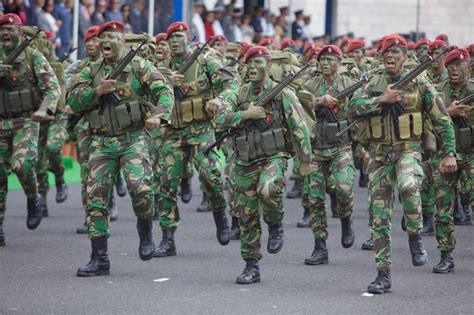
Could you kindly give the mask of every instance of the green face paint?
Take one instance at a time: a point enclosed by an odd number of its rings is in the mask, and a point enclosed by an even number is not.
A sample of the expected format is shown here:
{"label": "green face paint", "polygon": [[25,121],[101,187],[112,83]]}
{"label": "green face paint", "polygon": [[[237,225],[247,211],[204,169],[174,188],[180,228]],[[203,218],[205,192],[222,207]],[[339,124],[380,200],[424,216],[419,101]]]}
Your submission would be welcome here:
{"label": "green face paint", "polygon": [[20,26],[16,25],[4,25],[0,26],[0,42],[1,42],[4,49],[8,51],[15,49],[19,44],[21,39],[21,30]]}
{"label": "green face paint", "polygon": [[99,43],[100,51],[104,59],[109,60],[117,60],[120,56],[122,52],[123,48],[123,34],[118,32],[109,32],[107,31],[100,34]]}
{"label": "green face paint", "polygon": [[247,62],[247,73],[249,81],[253,82],[254,83],[260,83],[264,81],[267,75],[268,66],[268,62],[267,58],[263,57],[251,57]]}
{"label": "green face paint", "polygon": [[188,38],[187,33],[183,32],[174,32],[169,36],[168,40],[170,47],[171,51],[174,55],[179,57],[185,55],[187,51],[187,49],[189,42]]}

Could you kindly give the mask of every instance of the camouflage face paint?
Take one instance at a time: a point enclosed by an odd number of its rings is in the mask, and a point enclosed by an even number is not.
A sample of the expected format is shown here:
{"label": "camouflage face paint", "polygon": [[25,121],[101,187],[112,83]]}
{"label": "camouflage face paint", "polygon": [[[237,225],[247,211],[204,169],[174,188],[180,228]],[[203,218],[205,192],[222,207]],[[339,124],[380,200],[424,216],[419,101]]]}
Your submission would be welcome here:
{"label": "camouflage face paint", "polygon": [[100,46],[100,42],[98,38],[96,36],[85,42],[85,44],[88,57],[92,59],[93,60],[97,60],[99,57],[101,52],[99,48]]}
{"label": "camouflage face paint", "polygon": [[227,43],[223,41],[216,41],[213,46],[213,48],[220,52],[220,53],[224,55],[226,53],[227,49]]}
{"label": "camouflage face paint", "polygon": [[452,85],[457,85],[461,86],[466,85],[470,77],[471,72],[470,69],[470,65],[468,62],[462,61],[455,61],[450,63],[447,67],[448,71],[449,80]]}
{"label": "camouflage face paint", "polygon": [[323,76],[328,77],[335,77],[337,73],[339,60],[337,57],[328,55],[324,55],[320,57],[320,64]]}
{"label": "camouflage face paint", "polygon": [[156,59],[159,61],[161,61],[167,58],[171,53],[171,51],[170,46],[168,42],[164,40],[160,40],[156,45]]}
{"label": "camouflage face paint", "polygon": [[249,80],[254,83],[260,83],[264,81],[266,79],[268,71],[268,62],[267,58],[261,57],[252,57],[247,62],[247,72]]}
{"label": "camouflage face paint", "polygon": [[405,63],[406,59],[406,55],[405,51],[398,47],[391,47],[384,53],[382,57],[384,64],[386,70],[388,74],[394,76],[399,75],[402,73],[403,69],[403,64]]}
{"label": "camouflage face paint", "polygon": [[104,59],[109,60],[113,60],[113,61],[117,60],[120,56],[123,48],[123,34],[116,32],[109,32],[107,31],[100,34],[100,50]]}
{"label": "camouflage face paint", "polygon": [[4,49],[8,50],[9,51],[14,49],[19,45],[21,37],[22,32],[20,26],[16,25],[3,25],[1,26],[0,27],[0,41],[2,44]]}
{"label": "camouflage face paint", "polygon": [[176,56],[184,56],[186,53],[189,42],[187,33],[183,32],[175,32],[170,35],[168,40],[171,50],[172,54]]}

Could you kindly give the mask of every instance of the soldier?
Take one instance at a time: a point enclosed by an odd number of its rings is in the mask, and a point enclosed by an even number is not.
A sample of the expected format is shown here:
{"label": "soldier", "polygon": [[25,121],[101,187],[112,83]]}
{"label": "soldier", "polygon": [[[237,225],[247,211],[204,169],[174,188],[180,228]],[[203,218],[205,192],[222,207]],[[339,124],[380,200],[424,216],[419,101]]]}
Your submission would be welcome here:
{"label": "soldier", "polygon": [[303,110],[294,92],[290,89],[286,88],[269,102],[261,107],[256,107],[253,102],[259,97],[267,93],[276,83],[269,78],[270,59],[271,55],[269,50],[261,46],[255,46],[247,51],[244,61],[247,65],[248,77],[250,82],[242,86],[238,96],[220,99],[218,103],[213,105],[217,107],[216,124],[226,129],[231,128],[239,128],[250,120],[264,119],[270,124],[263,132],[253,124],[242,130],[241,134],[233,139],[235,158],[235,176],[237,196],[236,204],[240,214],[240,224],[241,256],[246,262],[246,267],[236,280],[237,284],[247,284],[260,282],[260,275],[258,262],[262,257],[260,250],[261,227],[259,213],[263,213],[264,221],[269,225],[269,238],[267,246],[268,253],[275,254],[281,250],[283,243],[283,210],[282,197],[285,186],[285,173],[287,166],[287,161],[290,156],[290,145],[294,147],[301,160],[301,167],[300,171],[303,176],[308,174],[310,168],[309,164],[311,152],[309,133],[303,118]]}
{"label": "soldier", "polygon": [[[161,122],[169,122],[173,104],[173,94],[166,80],[148,61],[136,56],[131,60],[117,78],[109,78],[110,73],[124,60],[124,25],[117,21],[111,21],[100,26],[98,32],[100,50],[103,58],[87,66],[82,70],[78,81],[72,89],[68,98],[68,103],[74,112],[85,112],[92,135],[89,147],[87,215],[88,232],[92,248],[91,260],[85,267],[78,269],[77,276],[88,276],[109,275],[110,265],[107,252],[107,239],[109,235],[109,214],[107,204],[113,189],[116,172],[121,168],[123,169],[137,220],[137,228],[140,240],[139,247],[139,255],[141,260],[150,260],[153,256],[155,245],[152,239],[152,219],[154,210],[152,190],[152,170],[150,166],[146,133],[144,128],[158,128]],[[118,105],[106,98],[116,92],[114,98],[118,100]]]}
{"label": "soldier", "polygon": [[228,42],[226,37],[222,35],[215,35],[217,36],[213,36],[209,42],[209,46],[214,49],[216,53],[215,56],[218,61],[223,65],[226,66],[227,62],[225,56],[227,49]]}
{"label": "soldier", "polygon": [[[313,154],[311,174],[309,179],[310,183],[309,190],[309,209],[311,220],[311,226],[315,241],[314,251],[311,256],[304,261],[306,265],[328,264],[328,253],[326,242],[328,236],[326,211],[324,202],[325,198],[326,183],[325,178],[329,177],[330,172],[335,179],[338,210],[341,219],[342,233],[341,243],[344,248],[352,247],[355,237],[352,227],[353,195],[352,191],[353,187],[354,171],[351,143],[347,133],[343,139],[337,139],[335,134],[348,125],[347,115],[345,109],[344,100],[339,100],[332,96],[351,86],[352,82],[350,78],[338,74],[338,69],[343,57],[342,52],[336,45],[327,45],[322,48],[318,55],[318,59],[323,75],[315,81],[308,81],[304,88],[315,95],[316,124],[314,137],[312,140]],[[327,111],[331,111],[335,119],[329,118]]]}
{"label": "soldier", "polygon": [[361,73],[365,73],[371,69],[371,64],[370,60],[366,57],[365,56],[365,43],[363,39],[353,39],[349,44],[346,53],[349,57],[354,59]]}
{"label": "soldier", "polygon": [[[421,143],[423,132],[423,116],[427,115],[432,122],[435,130],[441,137],[443,159],[440,166],[441,172],[453,172],[456,168],[454,131],[443,103],[432,86],[423,76],[419,76],[401,90],[391,90],[391,85],[407,72],[404,68],[404,64],[407,59],[407,44],[404,38],[398,35],[391,35],[386,37],[382,45],[381,54],[385,68],[384,73],[375,75],[366,86],[356,92],[350,102],[349,111],[353,117],[368,117],[367,131],[370,142],[370,160],[368,168],[370,183],[369,191],[371,212],[373,216],[372,229],[375,259],[378,272],[376,279],[368,286],[368,292],[378,294],[386,293],[391,287],[391,244],[390,235],[395,183],[397,184],[401,196],[413,265],[420,266],[427,264],[427,257],[420,234],[422,229],[420,189],[423,173],[420,163],[421,157]],[[393,109],[398,101],[405,109],[397,119]]]}
{"label": "soldier", "polygon": [[[443,58],[439,58],[433,62],[432,66],[427,71],[427,77],[433,85],[437,85],[444,81],[448,78],[448,72],[444,64]],[[438,56],[442,49],[447,47],[446,43],[440,40],[435,40],[429,44],[428,53],[432,56]]]}
{"label": "soldier", "polygon": [[185,164],[188,159],[192,159],[204,191],[209,201],[209,205],[212,210],[217,230],[217,240],[222,245],[227,245],[230,240],[229,229],[225,212],[226,204],[223,193],[218,156],[212,153],[207,158],[203,152],[204,148],[215,140],[214,131],[204,105],[214,97],[230,97],[237,92],[238,86],[231,74],[224,70],[211,54],[200,55],[184,75],[176,72],[185,61],[192,53],[189,46],[190,32],[189,26],[183,22],[175,22],[168,27],[167,36],[172,52],[171,57],[164,61],[162,65],[172,71],[172,81],[176,91],[183,91],[183,96],[180,100],[177,97],[170,124],[165,131],[165,141],[162,148],[159,162],[164,171],[161,181],[160,206],[160,224],[163,234],[162,240],[155,252],[155,257],[165,257],[177,254],[174,239],[174,233],[180,222],[180,217],[177,205],[177,191],[179,183],[185,169]]}
{"label": "soldier", "polygon": [[156,57],[156,61],[159,63],[163,61],[169,57],[171,53],[171,50],[168,42],[167,41],[167,34],[165,33],[160,33],[155,36],[156,49],[155,47]]}
{"label": "soldier", "polygon": [[415,54],[417,59],[420,60],[428,53],[430,41],[426,38],[422,38],[416,42],[414,50],[415,50]]}
{"label": "soldier", "polygon": [[41,197],[38,192],[35,168],[37,157],[37,146],[39,130],[39,122],[48,119],[55,112],[60,93],[60,87],[53,70],[44,56],[37,50],[29,46],[10,64],[5,64],[4,60],[19,46],[22,39],[21,19],[16,14],[7,14],[0,17],[0,40],[2,44],[0,48],[0,77],[1,81],[0,92],[2,96],[0,100],[0,246],[5,246],[3,223],[5,217],[8,176],[11,171],[16,173],[27,197],[27,227],[32,230],[37,228],[41,222],[42,218]]}

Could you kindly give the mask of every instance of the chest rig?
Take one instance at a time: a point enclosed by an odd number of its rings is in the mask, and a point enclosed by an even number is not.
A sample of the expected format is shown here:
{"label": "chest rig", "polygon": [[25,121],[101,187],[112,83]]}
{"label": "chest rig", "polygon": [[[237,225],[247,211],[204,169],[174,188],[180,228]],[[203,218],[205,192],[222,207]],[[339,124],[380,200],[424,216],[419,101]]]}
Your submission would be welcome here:
{"label": "chest rig", "polygon": [[[382,144],[397,144],[409,141],[422,141],[424,126],[424,113],[422,95],[416,83],[417,79],[413,82],[410,82],[407,86],[403,88],[401,95],[405,110],[396,120],[391,113],[384,115],[373,116],[369,118],[366,127],[368,137],[371,142]],[[378,75],[374,77],[374,84],[367,88],[369,97],[377,97],[382,95],[388,85],[388,83],[384,75]]]}
{"label": "chest rig", "polygon": [[[267,115],[266,120],[269,124],[268,128],[262,131],[255,124],[251,124],[248,128],[242,130],[239,135],[233,138],[235,154],[239,160],[246,162],[275,155],[277,153],[284,151],[288,151],[289,145],[285,138],[285,132],[283,127],[284,123],[281,94],[263,106]],[[258,96],[250,95],[251,85],[246,83],[240,90],[238,98],[239,110],[244,110],[248,109],[250,103],[256,101]],[[260,92],[265,94],[265,91]]]}
{"label": "chest rig", "polygon": [[[146,116],[146,111],[144,106],[145,96],[137,93],[141,88],[138,80],[133,80],[134,75],[133,67],[136,67],[133,60],[124,70],[115,83],[116,93],[121,98],[120,102],[116,106],[104,101],[105,98],[100,100],[97,108],[87,113],[87,117],[92,133],[108,136],[117,136],[122,135],[128,132],[140,129],[144,126],[144,120]],[[98,86],[100,80],[106,76],[103,62],[100,62],[97,66],[93,68],[93,73],[95,73],[93,87]]]}
{"label": "chest rig", "polygon": [[9,77],[14,84],[12,89],[8,90],[0,85],[0,118],[5,119],[24,117],[28,117],[39,107],[40,99],[40,94],[35,85],[37,81],[36,77],[33,71],[32,56],[33,51],[31,48],[27,48],[15,61],[12,66],[12,70]]}

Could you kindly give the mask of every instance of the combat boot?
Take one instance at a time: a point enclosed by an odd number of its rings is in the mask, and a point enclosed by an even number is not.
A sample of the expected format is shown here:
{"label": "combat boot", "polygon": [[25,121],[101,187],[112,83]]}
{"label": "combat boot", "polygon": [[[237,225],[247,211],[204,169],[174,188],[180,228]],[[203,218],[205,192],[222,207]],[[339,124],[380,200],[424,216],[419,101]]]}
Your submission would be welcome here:
{"label": "combat boot", "polygon": [[123,177],[120,172],[119,172],[116,177],[115,187],[116,189],[117,194],[121,197],[123,197],[126,195],[127,191],[126,183]]}
{"label": "combat boot", "polygon": [[154,198],[155,202],[154,203],[154,213],[153,220],[155,221],[159,221],[160,217],[160,209],[158,199],[158,195],[156,194]]}
{"label": "combat boot", "polygon": [[237,277],[236,282],[238,284],[249,284],[256,283],[260,282],[260,275],[258,261],[255,259],[246,259],[246,266],[242,273]]}
{"label": "combat boot", "polygon": [[119,213],[118,208],[116,202],[114,193],[112,191],[109,201],[108,206],[108,210],[110,214],[110,221],[114,221],[118,220],[119,217]]}
{"label": "combat boot", "polygon": [[406,231],[406,226],[405,217],[403,213],[401,221],[401,229],[404,231]]}
{"label": "combat boot", "polygon": [[62,203],[67,200],[68,196],[68,187],[66,183],[61,183],[63,184],[56,185],[56,198],[55,196],[56,203]]}
{"label": "combat boot", "polygon": [[232,222],[230,234],[231,234],[230,236],[231,240],[236,240],[240,239],[240,231],[239,218],[237,217],[232,217]]}
{"label": "combat boot", "polygon": [[28,198],[27,201],[27,228],[31,230],[33,230],[37,228],[40,224],[42,219],[42,209],[41,204],[42,200],[41,196],[37,193],[36,198]]}
{"label": "combat boot", "polygon": [[39,192],[41,196],[41,202],[42,214],[43,218],[48,217],[49,217],[49,213],[47,203],[47,192],[45,191],[41,191],[43,192]]}
{"label": "combat boot", "polygon": [[306,258],[304,262],[307,265],[311,265],[328,264],[328,251],[326,245],[326,241],[324,240],[315,240],[315,244],[313,252],[310,257]]}
{"label": "combat boot", "polygon": [[216,234],[218,241],[220,245],[227,245],[230,241],[230,232],[228,224],[226,215],[224,210],[219,210],[221,211],[213,211],[213,215],[216,228],[217,229]]}
{"label": "combat boot", "polygon": [[280,223],[274,224],[269,226],[268,230],[269,232],[269,236],[267,246],[267,250],[270,254],[274,254],[278,253],[281,249],[283,245],[284,239],[284,235],[283,226],[281,222]]}
{"label": "combat boot", "polygon": [[470,204],[469,196],[462,194],[461,195],[460,200],[462,211],[464,214],[464,225],[472,225],[472,218]]}
{"label": "combat boot", "polygon": [[137,229],[140,241],[139,246],[139,256],[141,260],[146,261],[152,259],[155,251],[155,243],[153,242],[152,233],[153,224],[151,219],[149,220],[145,220],[137,219]]}
{"label": "combat boot", "polygon": [[0,222],[0,246],[4,246],[6,245],[5,240],[4,232],[3,227],[3,222]]}
{"label": "combat boot", "polygon": [[302,184],[303,182],[301,178],[296,178],[294,182],[294,185],[291,191],[288,192],[286,197],[289,199],[294,199],[301,198],[302,192]]}
{"label": "combat boot", "polygon": [[202,200],[200,204],[197,208],[197,211],[200,212],[204,212],[211,211],[210,207],[209,207],[207,195],[204,192],[203,195]]}
{"label": "combat boot", "polygon": [[330,206],[333,218],[340,218],[340,215],[338,211],[337,199],[336,194],[329,194],[330,198]]}
{"label": "combat boot", "polygon": [[342,236],[341,239],[342,246],[345,248],[349,248],[352,247],[355,240],[355,234],[352,227],[352,221],[351,216],[347,216],[341,219]]}
{"label": "combat boot", "polygon": [[108,258],[107,247],[107,236],[102,236],[100,237],[91,239],[92,252],[90,261],[85,267],[79,268],[77,272],[77,276],[82,277],[87,277],[105,275],[109,275],[110,271],[110,263]]}
{"label": "combat boot", "polygon": [[310,227],[310,220],[309,209],[304,209],[304,211],[303,216],[301,220],[297,222],[297,227],[303,228],[307,228]]}
{"label": "combat boot", "polygon": [[162,235],[163,233],[162,239],[159,245],[155,250],[153,257],[160,257],[175,256],[176,254],[176,250],[174,238],[174,230],[164,229],[162,229]]}
{"label": "combat boot", "polygon": [[432,214],[423,214],[423,228],[421,234],[423,236],[433,236],[434,234],[434,215]]}
{"label": "combat boot", "polygon": [[372,235],[369,239],[362,244],[362,250],[373,250],[374,246],[373,238]]}
{"label": "combat boot", "polygon": [[409,235],[409,246],[412,257],[412,262],[414,266],[422,266],[426,264],[427,262],[427,253],[424,247],[421,236],[419,235]]}
{"label": "combat boot", "polygon": [[376,278],[368,287],[367,291],[368,293],[377,294],[382,294],[388,292],[391,288],[391,275],[389,270],[379,270]]}
{"label": "combat boot", "polygon": [[454,210],[453,214],[454,224],[457,225],[464,225],[465,223],[465,216],[458,193],[456,193],[455,197],[454,206]]}
{"label": "combat boot", "polygon": [[189,203],[192,198],[191,179],[191,177],[185,177],[181,179],[180,188],[181,186],[181,199],[183,203]]}
{"label": "combat boot", "polygon": [[88,234],[88,226],[86,222],[84,222],[84,224],[80,226],[76,229],[76,233],[79,234]]}
{"label": "combat boot", "polygon": [[439,263],[435,266],[433,268],[433,273],[438,273],[445,274],[450,272],[454,272],[455,268],[454,262],[454,258],[452,256],[452,250],[447,250],[449,251],[442,251],[441,254],[441,259]]}
{"label": "combat boot", "polygon": [[361,168],[360,171],[359,183],[359,187],[363,188],[367,188],[368,186],[368,177]]}

